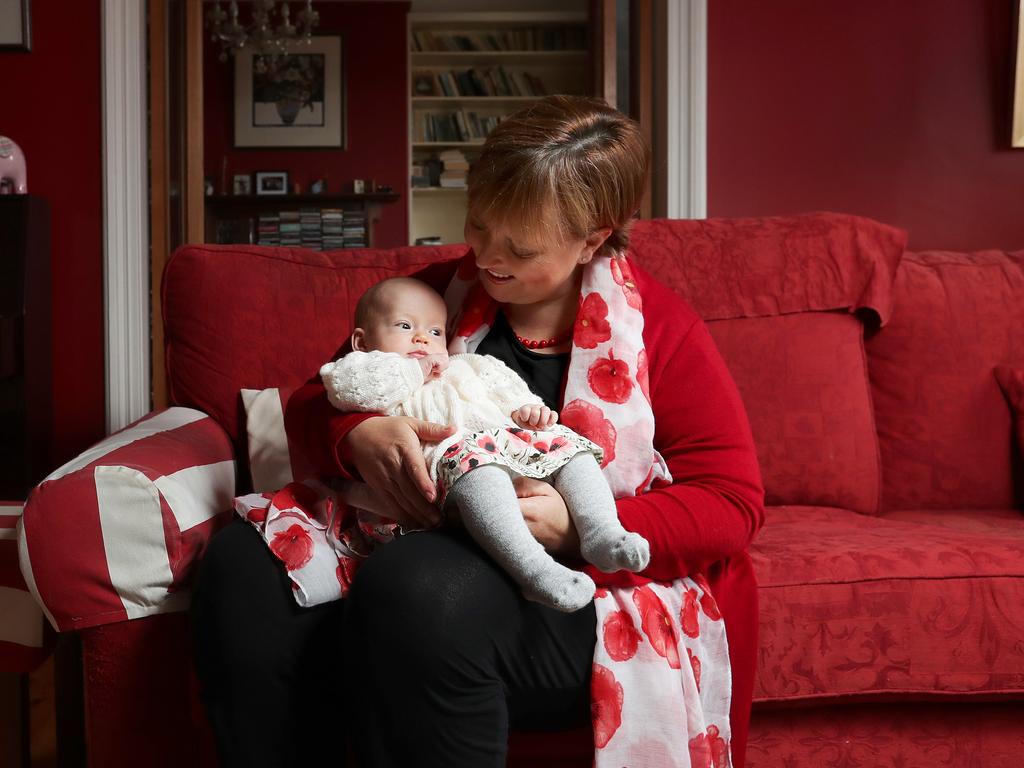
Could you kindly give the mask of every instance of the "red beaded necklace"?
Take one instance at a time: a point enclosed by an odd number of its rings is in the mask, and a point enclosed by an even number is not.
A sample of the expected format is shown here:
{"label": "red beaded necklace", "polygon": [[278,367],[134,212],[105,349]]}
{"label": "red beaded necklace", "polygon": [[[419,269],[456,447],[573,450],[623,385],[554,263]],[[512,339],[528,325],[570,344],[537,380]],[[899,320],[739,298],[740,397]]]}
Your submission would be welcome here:
{"label": "red beaded necklace", "polygon": [[573,335],[573,326],[555,337],[547,339],[534,340],[525,338],[521,336],[513,330],[513,334],[521,344],[529,349],[542,349],[559,345],[571,339]]}

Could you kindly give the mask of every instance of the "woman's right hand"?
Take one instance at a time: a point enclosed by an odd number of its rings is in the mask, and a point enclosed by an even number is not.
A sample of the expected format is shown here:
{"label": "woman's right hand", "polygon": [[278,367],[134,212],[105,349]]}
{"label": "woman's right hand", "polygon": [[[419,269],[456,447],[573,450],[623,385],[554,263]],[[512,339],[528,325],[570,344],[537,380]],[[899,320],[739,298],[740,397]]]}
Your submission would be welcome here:
{"label": "woman's right hand", "polygon": [[343,441],[355,467],[366,484],[392,506],[394,513],[390,516],[405,528],[429,528],[438,525],[442,519],[441,511],[434,505],[436,491],[428,473],[421,443],[439,442],[455,432],[455,427],[441,425],[409,417],[397,416],[379,416],[365,420],[351,430]]}

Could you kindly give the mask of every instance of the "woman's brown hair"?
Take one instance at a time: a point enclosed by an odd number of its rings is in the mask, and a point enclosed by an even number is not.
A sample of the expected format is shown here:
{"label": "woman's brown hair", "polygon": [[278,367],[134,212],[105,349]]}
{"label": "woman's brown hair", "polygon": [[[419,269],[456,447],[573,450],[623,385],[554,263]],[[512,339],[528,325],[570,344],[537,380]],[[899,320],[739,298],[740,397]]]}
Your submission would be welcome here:
{"label": "woman's brown hair", "polygon": [[509,116],[490,132],[478,161],[472,165],[468,180],[468,209],[471,216],[512,223],[527,229],[533,226],[556,229],[558,237],[580,239],[597,229],[610,226],[612,232],[598,253],[612,254],[623,252],[628,244],[629,230],[643,194],[649,168],[650,151],[636,122],[596,98],[559,95],[547,97]]}

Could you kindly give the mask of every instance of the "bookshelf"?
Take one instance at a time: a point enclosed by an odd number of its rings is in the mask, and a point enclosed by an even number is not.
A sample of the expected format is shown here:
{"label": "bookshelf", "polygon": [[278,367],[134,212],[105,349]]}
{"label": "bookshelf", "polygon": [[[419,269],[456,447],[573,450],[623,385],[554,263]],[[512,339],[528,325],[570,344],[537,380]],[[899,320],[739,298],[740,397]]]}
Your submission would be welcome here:
{"label": "bookshelf", "polygon": [[214,195],[206,197],[206,243],[245,243],[302,247],[320,250],[369,247],[373,245],[372,226],[378,206],[395,202],[401,197],[398,193],[293,195]]}
{"label": "bookshelf", "polygon": [[466,204],[465,173],[478,156],[487,133],[504,117],[524,107],[543,95],[556,93],[587,94],[590,59],[587,13],[565,12],[513,12],[433,13],[409,14],[409,199],[410,245],[418,238],[437,236],[445,243],[462,242]]}

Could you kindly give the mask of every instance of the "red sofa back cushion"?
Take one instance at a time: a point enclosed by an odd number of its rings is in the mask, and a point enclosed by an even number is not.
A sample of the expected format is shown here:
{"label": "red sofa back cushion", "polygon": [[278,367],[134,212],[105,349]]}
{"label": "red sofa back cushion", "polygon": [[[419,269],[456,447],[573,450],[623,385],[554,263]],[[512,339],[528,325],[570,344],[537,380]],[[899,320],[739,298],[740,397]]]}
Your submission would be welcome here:
{"label": "red sofa back cushion", "polygon": [[883,507],[887,509],[1007,509],[1016,505],[1012,472],[1012,420],[992,369],[1000,364],[1024,368],[1024,252],[1010,253],[991,251],[970,254],[935,252],[906,255],[897,274],[892,322],[866,344],[883,464]]}
{"label": "red sofa back cushion", "polygon": [[687,299],[705,319],[743,397],[754,435],[768,504],[836,506],[871,514],[879,511],[880,461],[863,345],[863,316],[875,323],[886,321],[892,305],[891,286],[906,240],[903,232],[866,219],[838,214],[813,214],[782,218],[691,221],[637,222],[632,247],[637,260]]}
{"label": "red sofa back cushion", "polygon": [[459,257],[466,252],[466,245],[375,250],[319,252],[286,248],[204,245],[183,247],[174,252],[165,269],[162,289],[166,342],[166,362],[172,403],[197,408],[214,417],[231,436],[240,456],[244,456],[244,417],[239,390],[296,386],[316,375],[320,366],[334,357],[351,333],[355,303],[368,287],[388,277],[415,272],[427,265]]}

